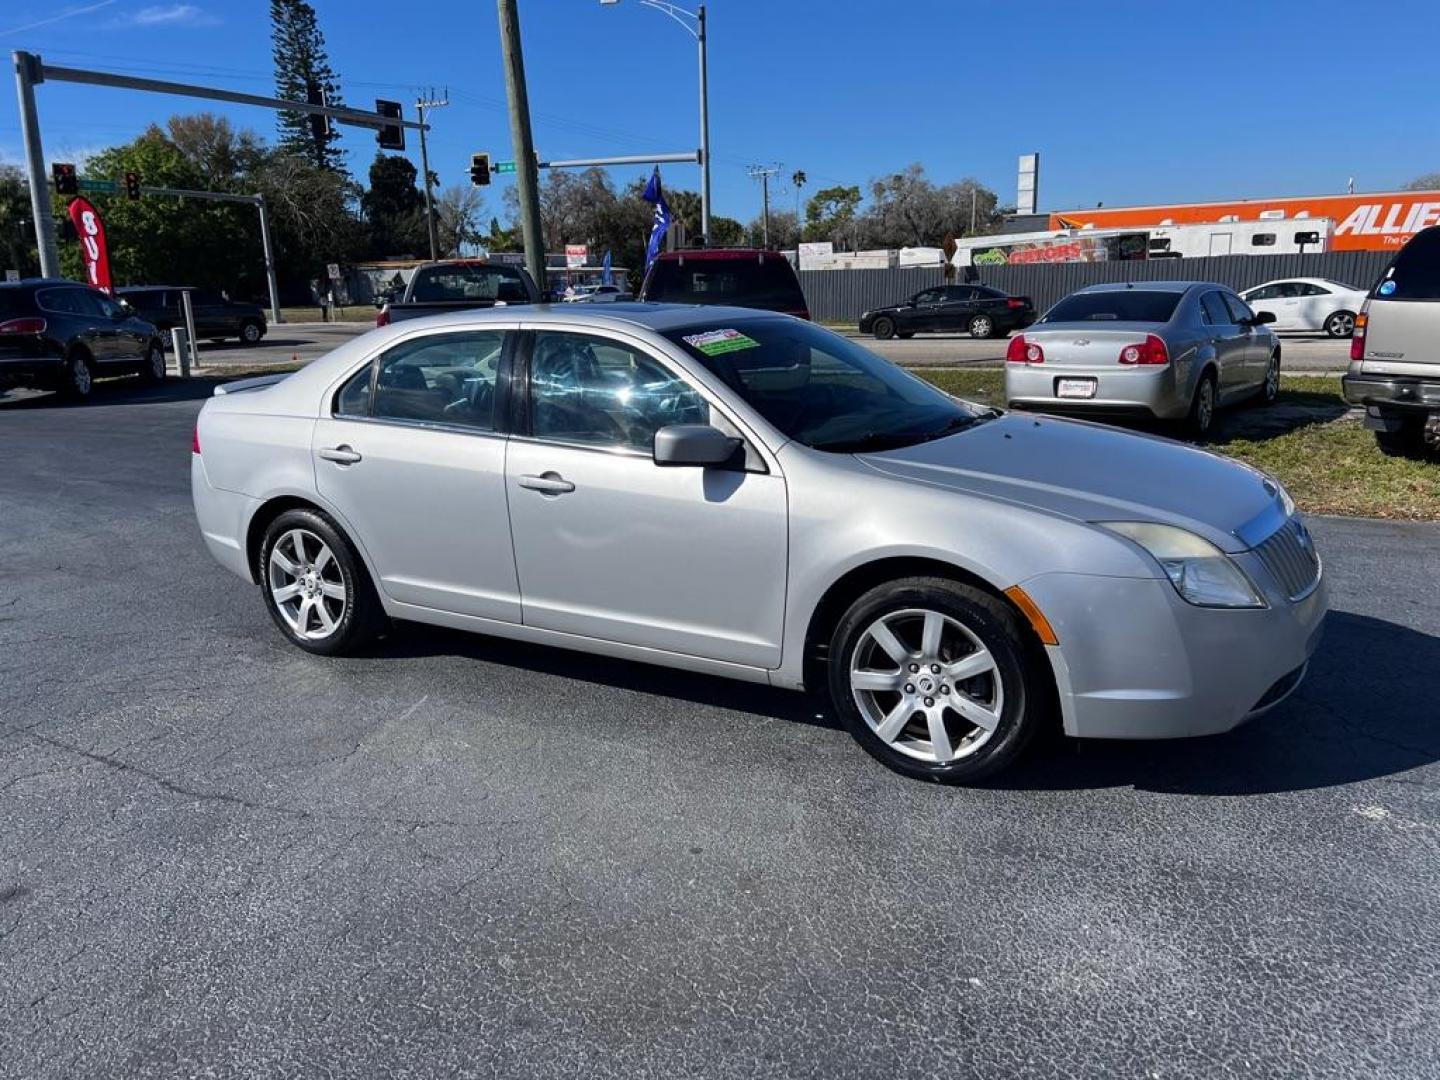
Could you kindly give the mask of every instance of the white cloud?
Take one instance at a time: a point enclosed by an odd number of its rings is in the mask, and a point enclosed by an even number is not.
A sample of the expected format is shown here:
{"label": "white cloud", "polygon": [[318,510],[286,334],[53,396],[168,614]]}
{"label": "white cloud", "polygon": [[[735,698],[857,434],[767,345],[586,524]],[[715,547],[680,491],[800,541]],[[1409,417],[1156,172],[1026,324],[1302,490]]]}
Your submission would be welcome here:
{"label": "white cloud", "polygon": [[117,18],[117,22],[127,25],[145,27],[176,26],[211,26],[220,22],[217,17],[193,4],[185,3],[147,5],[125,16]]}

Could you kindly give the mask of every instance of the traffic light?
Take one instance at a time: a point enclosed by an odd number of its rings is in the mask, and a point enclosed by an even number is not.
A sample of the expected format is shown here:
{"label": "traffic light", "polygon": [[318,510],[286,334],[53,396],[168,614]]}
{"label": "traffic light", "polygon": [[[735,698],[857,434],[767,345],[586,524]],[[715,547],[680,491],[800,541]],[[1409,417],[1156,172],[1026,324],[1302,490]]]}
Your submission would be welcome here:
{"label": "traffic light", "polygon": [[139,173],[132,171],[127,171],[124,175],[124,190],[128,199],[137,200],[141,197],[141,187]]}
{"label": "traffic light", "polygon": [[57,195],[78,195],[78,181],[75,164],[67,163],[57,163],[52,166],[52,176]]}
{"label": "traffic light", "polygon": [[[330,117],[325,115],[311,113],[308,117],[312,137],[317,144],[324,144],[331,135],[333,130]],[[316,83],[310,81],[307,85],[307,104],[324,106],[328,104],[323,91]]]}
{"label": "traffic light", "polygon": [[490,157],[489,153],[477,153],[472,155],[470,171],[470,177],[474,186],[489,186],[491,176]]}
{"label": "traffic light", "polygon": [[[376,140],[381,149],[405,150],[404,128],[398,124],[382,126],[377,133]],[[398,102],[375,99],[376,112],[382,116],[399,120],[403,118],[402,106]]]}

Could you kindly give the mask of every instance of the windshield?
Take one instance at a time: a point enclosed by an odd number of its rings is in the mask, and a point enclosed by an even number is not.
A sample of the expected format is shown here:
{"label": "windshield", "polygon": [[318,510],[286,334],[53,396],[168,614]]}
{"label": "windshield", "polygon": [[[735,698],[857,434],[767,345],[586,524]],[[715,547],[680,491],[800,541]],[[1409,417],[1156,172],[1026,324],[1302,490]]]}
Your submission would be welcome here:
{"label": "windshield", "polygon": [[962,403],[845,338],[797,319],[743,319],[704,323],[664,333],[666,337],[711,371],[785,435],[818,450],[840,452],[892,449],[934,439],[969,426],[994,413]]}
{"label": "windshield", "polygon": [[479,303],[499,301],[524,303],[529,298],[518,270],[512,267],[479,265],[440,265],[420,268],[415,274],[411,291],[411,302],[473,301]]}
{"label": "windshield", "polygon": [[1178,292],[1126,289],[1077,293],[1063,299],[1047,312],[1041,323],[1089,321],[1114,321],[1164,323],[1170,320],[1182,294]]}

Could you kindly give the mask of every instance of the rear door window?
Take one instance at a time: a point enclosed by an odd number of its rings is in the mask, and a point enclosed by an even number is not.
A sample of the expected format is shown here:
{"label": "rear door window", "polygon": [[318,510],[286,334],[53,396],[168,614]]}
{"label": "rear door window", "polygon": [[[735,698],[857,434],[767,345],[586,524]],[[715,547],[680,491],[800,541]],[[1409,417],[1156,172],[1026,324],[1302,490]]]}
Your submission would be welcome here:
{"label": "rear door window", "polygon": [[1440,300],[1440,226],[1434,226],[1417,233],[1396,256],[1384,276],[1371,293],[1371,299],[1396,300]]}
{"label": "rear door window", "polygon": [[1231,324],[1231,318],[1221,298],[1221,293],[1212,291],[1204,294],[1201,299],[1202,314],[1206,323],[1219,326]]}
{"label": "rear door window", "polygon": [[1239,325],[1253,318],[1253,311],[1238,296],[1222,293],[1221,296],[1230,311],[1232,318],[1231,320],[1235,325]]}

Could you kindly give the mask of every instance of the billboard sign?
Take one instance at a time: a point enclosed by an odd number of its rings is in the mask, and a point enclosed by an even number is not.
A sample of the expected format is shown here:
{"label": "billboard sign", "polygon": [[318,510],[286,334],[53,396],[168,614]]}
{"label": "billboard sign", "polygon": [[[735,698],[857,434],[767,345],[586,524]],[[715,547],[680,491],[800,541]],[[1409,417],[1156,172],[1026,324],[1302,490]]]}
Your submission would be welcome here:
{"label": "billboard sign", "polygon": [[583,244],[566,244],[565,250],[566,268],[577,268],[585,266],[588,260],[588,246]]}
{"label": "billboard sign", "polygon": [[997,237],[994,244],[973,248],[970,253],[970,264],[976,266],[1021,265],[1048,263],[1120,261],[1146,259],[1149,234],[1137,232],[1099,236],[1073,236],[1005,243],[1003,236]]}

